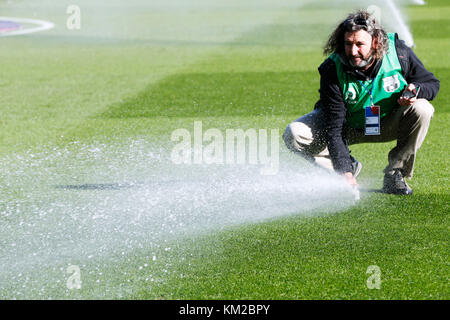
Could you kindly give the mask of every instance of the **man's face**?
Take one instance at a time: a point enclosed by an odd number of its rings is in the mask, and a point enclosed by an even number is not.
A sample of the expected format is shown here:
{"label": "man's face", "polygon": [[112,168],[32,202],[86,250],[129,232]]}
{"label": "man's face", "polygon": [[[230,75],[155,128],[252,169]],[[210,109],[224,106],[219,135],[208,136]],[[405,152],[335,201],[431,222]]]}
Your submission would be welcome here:
{"label": "man's face", "polygon": [[363,30],[351,32],[346,32],[344,35],[344,41],[345,53],[350,63],[355,67],[363,68],[370,64],[371,61],[368,59],[373,55],[373,50],[376,46],[376,39],[372,39],[372,37],[367,31]]}

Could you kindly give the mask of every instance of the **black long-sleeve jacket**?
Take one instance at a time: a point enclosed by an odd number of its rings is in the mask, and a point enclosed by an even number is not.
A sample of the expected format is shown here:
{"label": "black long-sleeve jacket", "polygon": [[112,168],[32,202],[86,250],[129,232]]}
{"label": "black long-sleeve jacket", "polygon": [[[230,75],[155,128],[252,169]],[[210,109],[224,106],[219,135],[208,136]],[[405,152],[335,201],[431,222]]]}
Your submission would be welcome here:
{"label": "black long-sleeve jacket", "polygon": [[[342,173],[352,171],[351,162],[349,151],[345,141],[344,133],[346,113],[347,109],[344,100],[342,90],[339,84],[335,62],[328,58],[322,63],[318,69],[321,77],[320,84],[320,99],[316,104],[315,108],[322,108],[325,115],[325,124],[327,144],[335,171]],[[402,70],[402,74],[406,81],[421,87],[417,98],[423,98],[429,100],[433,100],[436,96],[440,87],[440,82],[432,73],[428,71],[410,48],[406,46],[404,42],[396,36],[395,43],[397,54]],[[357,78],[361,80],[374,79],[380,69],[381,63],[381,59],[371,68],[366,73],[356,70],[352,70],[351,67],[344,65],[344,70],[351,73]]]}

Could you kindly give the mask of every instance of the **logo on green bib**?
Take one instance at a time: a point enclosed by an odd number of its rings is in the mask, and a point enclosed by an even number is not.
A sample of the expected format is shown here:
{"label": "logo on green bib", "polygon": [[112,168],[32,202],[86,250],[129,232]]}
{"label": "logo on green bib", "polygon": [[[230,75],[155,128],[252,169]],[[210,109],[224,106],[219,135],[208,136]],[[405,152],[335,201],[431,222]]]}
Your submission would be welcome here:
{"label": "logo on green bib", "polygon": [[357,101],[357,96],[355,88],[351,87],[349,87],[345,94],[345,99],[346,103],[351,104],[355,104]]}
{"label": "logo on green bib", "polygon": [[395,75],[381,79],[383,80],[383,87],[386,92],[391,93],[397,91],[397,90],[400,86],[400,81],[397,73]]}

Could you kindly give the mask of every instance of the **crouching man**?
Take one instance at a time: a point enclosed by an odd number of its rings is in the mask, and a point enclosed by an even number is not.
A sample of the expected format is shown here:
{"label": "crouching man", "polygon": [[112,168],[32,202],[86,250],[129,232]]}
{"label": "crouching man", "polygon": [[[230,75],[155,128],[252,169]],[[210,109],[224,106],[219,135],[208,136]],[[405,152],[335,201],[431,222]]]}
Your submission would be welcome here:
{"label": "crouching man", "polygon": [[384,170],[383,193],[411,195],[413,190],[407,185],[405,178],[412,178],[416,153],[425,139],[434,110],[429,101],[436,97],[440,84],[433,74],[427,70],[410,48],[393,33],[386,33],[381,25],[367,11],[358,11],[340,23],[331,35],[323,52],[330,56],[319,66],[320,80],[320,98],[312,112],[301,117],[288,125],[283,136],[286,146],[316,164],[343,174],[350,185],[357,186],[356,178],[363,166],[350,153],[348,146],[353,144],[383,142],[396,140],[398,144],[388,153],[388,165]]}

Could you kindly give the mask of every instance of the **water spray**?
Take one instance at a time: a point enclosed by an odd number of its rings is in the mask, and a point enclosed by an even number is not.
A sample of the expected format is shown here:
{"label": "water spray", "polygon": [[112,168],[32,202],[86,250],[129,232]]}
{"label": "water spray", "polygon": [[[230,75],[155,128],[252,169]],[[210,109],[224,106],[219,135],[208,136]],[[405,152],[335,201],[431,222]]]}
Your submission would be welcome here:
{"label": "water spray", "polygon": [[[41,270],[53,267],[57,276],[60,266],[90,262],[101,273],[105,261],[140,248],[159,261],[160,257],[152,248],[165,248],[167,242],[211,233],[232,227],[295,215],[308,216],[327,213],[331,214],[354,205],[358,195],[357,189],[352,192],[345,181],[338,175],[321,170],[299,160],[297,156],[287,152],[280,155],[280,171],[275,175],[261,175],[259,166],[247,165],[174,165],[169,158],[170,150],[164,150],[145,140],[85,144],[75,142],[63,147],[48,148],[47,151],[10,155],[0,161],[1,184],[0,189],[5,201],[0,203],[0,289],[9,298],[29,298],[32,290],[42,290],[45,297],[63,297],[65,291],[57,288],[58,279]],[[2,285],[17,289],[14,295]],[[112,292],[120,292],[119,288],[110,288]]]}
{"label": "water spray", "polygon": [[385,0],[385,2],[388,8],[389,12],[391,12],[396,23],[395,26],[396,30],[397,29],[400,36],[405,42],[407,46],[411,47],[415,46],[414,41],[412,35],[401,14],[399,10],[393,1],[394,0]]}
{"label": "water spray", "polygon": [[354,197],[355,202],[356,201],[359,201],[360,199],[360,192],[358,188],[359,187],[353,187],[352,189],[352,193]]}

